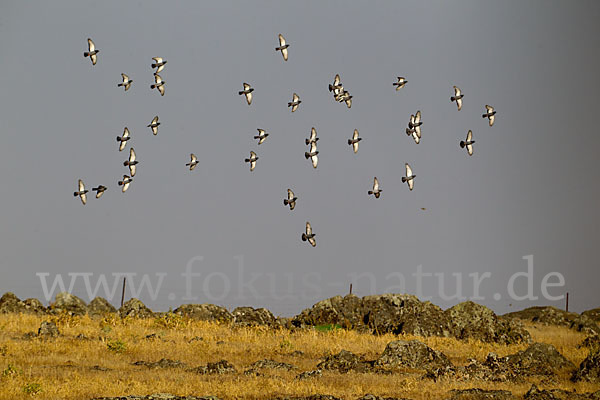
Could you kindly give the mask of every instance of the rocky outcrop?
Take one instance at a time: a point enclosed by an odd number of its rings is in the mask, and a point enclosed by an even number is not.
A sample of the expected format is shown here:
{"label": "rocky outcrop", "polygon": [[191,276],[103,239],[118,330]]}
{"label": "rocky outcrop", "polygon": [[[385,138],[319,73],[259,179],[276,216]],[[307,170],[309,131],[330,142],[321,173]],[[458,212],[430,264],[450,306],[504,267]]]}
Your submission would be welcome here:
{"label": "rocky outcrop", "polygon": [[87,305],[83,300],[76,296],[70,293],[66,292],[61,292],[56,295],[55,300],[48,308],[49,312],[55,314],[65,313],[70,315],[79,316],[85,315],[87,312]]}
{"label": "rocky outcrop", "polygon": [[269,369],[273,369],[290,370],[295,368],[295,366],[291,364],[283,362],[279,362],[269,359],[264,359],[255,362],[249,366],[251,368],[258,369],[262,369],[266,368]]}
{"label": "rocky outcrop", "polygon": [[178,360],[173,360],[164,358],[156,362],[138,361],[133,363],[133,365],[140,366],[144,366],[148,368],[154,369],[159,368],[184,368],[186,365],[182,362]]}
{"label": "rocky outcrop", "polygon": [[188,371],[204,375],[209,374],[220,374],[235,373],[236,371],[235,367],[230,363],[226,360],[221,360],[214,363],[207,363],[206,365],[194,368]]}
{"label": "rocky outcrop", "polygon": [[592,335],[594,336],[589,336],[584,339],[577,347],[578,348],[592,348],[599,347],[600,349],[600,335]]}
{"label": "rocky outcrop", "polygon": [[46,313],[46,309],[40,301],[36,299],[31,298],[23,301],[18,298],[14,293],[6,292],[0,299],[0,314],[5,313],[21,313],[38,314],[42,314]]}
{"label": "rocky outcrop", "polygon": [[589,318],[597,323],[600,323],[600,308],[594,308],[596,309],[592,309],[582,312],[581,315]]}
{"label": "rocky outcrop", "polygon": [[574,391],[568,391],[561,389],[552,389],[540,390],[534,383],[522,399],[527,400],[595,400],[600,399],[600,391],[593,393],[578,393]]}
{"label": "rocky outcrop", "polygon": [[150,318],[155,317],[155,314],[148,308],[138,299],[132,298],[123,304],[123,306],[118,310],[118,314],[123,318],[127,317],[144,318]]}
{"label": "rocky outcrop", "polygon": [[509,344],[525,342],[526,343],[531,340],[530,334],[519,323],[500,319],[493,311],[486,307],[475,303],[471,301],[467,301],[456,305],[446,310],[444,313],[449,322],[448,327],[451,336],[460,339],[475,339],[484,342],[491,342],[505,344]]}
{"label": "rocky outcrop", "polygon": [[187,304],[179,307],[172,312],[176,314],[191,319],[198,320],[216,322],[231,322],[234,318],[227,309],[223,307],[211,304]]}
{"label": "rocky outcrop", "polygon": [[539,323],[548,325],[563,326],[590,334],[596,334],[600,333],[600,328],[596,322],[590,316],[595,315],[594,309],[580,315],[573,312],[569,312],[550,306],[537,306],[518,311],[505,314],[501,317],[508,320],[518,319],[530,322]]}
{"label": "rocky outcrop", "polygon": [[399,340],[388,343],[384,351],[376,361],[374,365],[385,368],[405,368],[427,370],[450,367],[453,365],[446,355],[438,351],[432,349],[423,343],[417,340],[407,341]]}
{"label": "rocky outcrop", "polygon": [[338,354],[328,356],[317,365],[317,369],[326,370],[334,370],[344,374],[350,371],[365,373],[372,371],[374,362],[372,361],[367,361],[362,357],[345,350],[341,350]]}
{"label": "rocky outcrop", "polygon": [[161,393],[142,396],[138,396],[134,395],[130,396],[108,397],[99,397],[90,400],[220,400],[217,396],[205,396],[201,397],[193,396],[180,396],[169,394]]}
{"label": "rocky outcrop", "polygon": [[576,370],[571,379],[576,382],[581,381],[585,381],[595,383],[600,383],[600,348],[597,348],[589,354],[581,363],[577,371]]}
{"label": "rocky outcrop", "polygon": [[509,368],[517,375],[523,376],[542,375],[552,375],[557,373],[564,369],[572,369],[576,366],[558,352],[554,346],[550,344],[540,343],[534,343],[526,349],[515,354],[506,357],[506,362]]}
{"label": "rocky outcrop", "polygon": [[88,304],[87,311],[89,315],[93,317],[98,316],[103,316],[109,314],[116,313],[117,311],[115,307],[110,304],[107,300],[101,297],[96,297]]}
{"label": "rocky outcrop", "polygon": [[323,376],[322,375],[322,370],[318,369],[317,370],[305,371],[297,375],[296,378],[298,380],[304,380],[319,377]]}
{"label": "rocky outcrop", "polygon": [[468,389],[458,390],[456,389],[449,392],[450,397],[447,397],[447,400],[514,400],[518,399],[509,391],[501,390],[486,390],[477,388]]}
{"label": "rocky outcrop", "polygon": [[371,331],[377,333],[412,334],[426,337],[431,336],[455,337],[461,339],[475,339],[483,341],[510,344],[530,341],[530,335],[519,323],[498,318],[490,309],[472,302],[461,303],[445,311],[429,302],[421,302],[414,295],[384,294],[385,295],[366,296],[361,299],[354,295],[338,296],[318,302],[312,308],[304,310],[291,321],[294,326],[310,326],[330,324],[336,324],[346,328]]}
{"label": "rocky outcrop", "polygon": [[37,336],[44,339],[57,337],[61,334],[60,333],[55,323],[50,321],[46,321],[42,322],[39,329],[38,328]]}
{"label": "rocky outcrop", "polygon": [[251,307],[237,307],[232,313],[234,323],[237,325],[248,326],[257,326],[261,325],[270,326],[274,326],[276,323],[276,319],[272,313],[265,308],[260,308],[256,309]]}

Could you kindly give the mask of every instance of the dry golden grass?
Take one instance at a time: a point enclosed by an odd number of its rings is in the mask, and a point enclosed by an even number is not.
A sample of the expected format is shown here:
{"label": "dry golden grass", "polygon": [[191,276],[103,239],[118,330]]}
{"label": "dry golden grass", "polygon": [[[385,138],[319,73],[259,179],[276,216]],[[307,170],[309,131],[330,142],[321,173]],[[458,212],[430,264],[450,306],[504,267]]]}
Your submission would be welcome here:
{"label": "dry golden grass", "polygon": [[[511,390],[515,395],[523,395],[534,382],[544,389],[550,386],[534,378],[520,385],[479,382],[461,382],[420,380],[421,373],[396,373],[392,375],[324,372],[322,377],[299,381],[294,378],[300,372],[315,369],[319,359],[345,349],[369,359],[376,359],[389,341],[400,339],[419,339],[431,347],[444,353],[457,365],[464,365],[469,357],[482,361],[490,350],[502,356],[526,349],[525,345],[504,346],[473,341],[463,342],[452,339],[388,335],[377,336],[342,330],[320,332],[311,330],[296,332],[263,328],[236,328],[226,325],[175,318],[136,320],[111,317],[100,319],[64,317],[50,317],[0,314],[0,399],[21,399],[30,398],[83,400],[101,396],[141,395],[162,392],[184,395],[215,395],[223,399],[261,399],[279,396],[301,396],[320,393],[351,400],[368,393],[384,396],[405,397],[415,399],[444,399],[448,390],[474,387]],[[587,350],[575,348],[586,336],[565,328],[530,325],[526,325],[536,341],[553,344],[563,355],[577,365],[587,356]],[[151,369],[131,364],[136,361],[157,361],[163,358],[179,360],[192,367],[225,359],[235,365],[238,373],[223,375],[201,375],[181,369]],[[265,376],[248,376],[243,373],[253,362],[267,358],[290,363],[298,367],[291,371],[262,370]],[[24,333],[37,330],[41,322],[49,319],[57,323],[62,336],[52,340],[23,340]],[[600,385],[570,382],[566,375],[551,387],[588,392],[600,389]],[[156,334],[158,338],[153,340],[144,339],[149,334]],[[89,340],[76,339],[79,334],[85,335]],[[304,353],[298,356],[290,354],[297,350]],[[201,341],[189,341],[195,337],[203,337]],[[109,370],[94,370],[95,365]]]}

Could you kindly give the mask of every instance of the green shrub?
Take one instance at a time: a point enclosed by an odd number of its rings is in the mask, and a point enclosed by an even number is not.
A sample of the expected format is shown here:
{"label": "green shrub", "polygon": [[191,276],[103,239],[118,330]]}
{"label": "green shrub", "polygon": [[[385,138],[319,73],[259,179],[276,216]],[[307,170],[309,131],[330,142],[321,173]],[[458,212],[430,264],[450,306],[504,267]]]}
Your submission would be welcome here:
{"label": "green shrub", "polygon": [[107,341],[107,346],[108,350],[117,353],[122,353],[126,351],[127,349],[126,343],[120,340],[112,340],[108,342]]}
{"label": "green shrub", "polygon": [[40,384],[36,383],[30,383],[23,386],[23,392],[32,396],[36,395],[42,392],[42,388]]}

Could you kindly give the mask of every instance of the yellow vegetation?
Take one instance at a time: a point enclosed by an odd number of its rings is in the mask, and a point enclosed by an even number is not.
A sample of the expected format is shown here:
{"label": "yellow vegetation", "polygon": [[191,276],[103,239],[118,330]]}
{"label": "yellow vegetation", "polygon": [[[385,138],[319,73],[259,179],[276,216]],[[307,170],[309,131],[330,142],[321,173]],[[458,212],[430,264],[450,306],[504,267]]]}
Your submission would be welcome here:
{"label": "yellow vegetation", "polygon": [[[490,383],[479,381],[463,382],[422,380],[419,373],[396,373],[392,375],[351,373],[345,374],[323,370],[323,376],[304,380],[294,379],[300,372],[314,370],[321,358],[344,349],[363,356],[368,360],[376,359],[383,351],[388,342],[399,339],[417,339],[444,353],[457,365],[464,365],[470,357],[483,361],[489,351],[503,356],[525,349],[526,345],[507,346],[470,341],[465,342],[447,338],[427,338],[387,334],[378,336],[340,329],[323,332],[308,330],[294,332],[264,328],[241,328],[228,325],[190,320],[173,316],[145,320],[110,317],[98,320],[86,317],[15,315],[0,315],[0,399],[73,399],[82,400],[103,396],[143,395],[155,393],[170,393],[178,395],[215,395],[223,399],[261,399],[279,396],[302,396],[319,393],[353,400],[367,393],[415,399],[444,399],[448,390],[474,387],[511,390],[515,395],[523,395],[534,382],[541,388],[558,388],[588,392],[600,389],[600,385],[570,382],[567,376],[561,376],[556,383],[545,383],[534,377],[524,384]],[[537,326],[529,323],[528,328],[535,341],[550,343],[577,366],[587,356],[588,350],[575,348],[586,336],[563,327]],[[152,369],[131,364],[140,360],[154,362],[163,358],[179,360],[191,368],[224,359],[236,366],[237,374],[203,375],[175,368]],[[256,361],[268,358],[293,364],[298,368],[291,371],[263,370],[264,376],[245,375],[243,371]],[[24,333],[35,331],[45,319],[55,321],[62,335],[50,340],[23,340]],[[77,338],[81,333],[89,339]]]}

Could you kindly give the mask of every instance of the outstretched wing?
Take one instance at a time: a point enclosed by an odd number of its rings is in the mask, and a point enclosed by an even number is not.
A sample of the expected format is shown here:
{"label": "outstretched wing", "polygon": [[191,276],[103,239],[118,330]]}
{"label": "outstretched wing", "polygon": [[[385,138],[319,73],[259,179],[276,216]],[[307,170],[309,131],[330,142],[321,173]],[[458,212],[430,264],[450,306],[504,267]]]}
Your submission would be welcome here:
{"label": "outstretched wing", "polygon": [[85,186],[82,180],[80,179],[79,178],[78,183],[79,192],[81,192],[85,191]]}
{"label": "outstretched wing", "polygon": [[130,148],[130,152],[129,161],[130,163],[136,160],[136,155],[134,149],[135,148]]}
{"label": "outstretched wing", "polygon": [[469,142],[472,140],[472,132],[473,131],[469,130],[466,138],[466,141]]}
{"label": "outstretched wing", "polygon": [[292,190],[291,189],[287,189],[288,196],[288,200],[292,200],[294,198],[294,194]]}
{"label": "outstretched wing", "polygon": [[298,102],[299,98],[299,96],[295,93],[293,93],[293,102],[296,103]]}
{"label": "outstretched wing", "polygon": [[412,170],[408,163],[405,163],[406,176],[407,178],[412,176],[413,174]]}
{"label": "outstretched wing", "polygon": [[125,138],[129,137],[130,135],[130,133],[127,127],[125,127],[124,130],[122,137]]}
{"label": "outstretched wing", "polygon": [[306,225],[306,235],[308,236],[312,235],[312,228],[309,222],[307,220]]}
{"label": "outstretched wing", "polygon": [[159,57],[153,57],[152,59],[158,64],[162,63],[163,62],[163,58]]}
{"label": "outstretched wing", "polygon": [[461,94],[461,90],[456,86],[454,86],[455,97],[459,97]]}
{"label": "outstretched wing", "polygon": [[87,39],[88,43],[88,48],[90,53],[94,51],[95,49],[95,45],[93,41],[91,41],[93,40],[89,38]]}
{"label": "outstretched wing", "polygon": [[377,178],[375,177],[374,176],[373,191],[373,192],[377,192],[379,189],[379,183]]}

